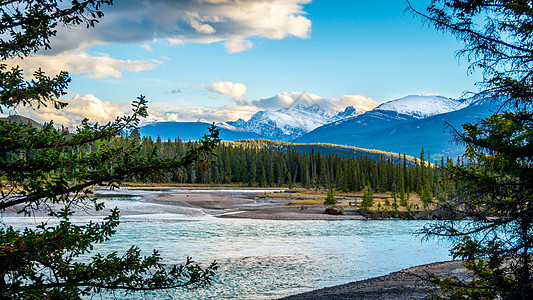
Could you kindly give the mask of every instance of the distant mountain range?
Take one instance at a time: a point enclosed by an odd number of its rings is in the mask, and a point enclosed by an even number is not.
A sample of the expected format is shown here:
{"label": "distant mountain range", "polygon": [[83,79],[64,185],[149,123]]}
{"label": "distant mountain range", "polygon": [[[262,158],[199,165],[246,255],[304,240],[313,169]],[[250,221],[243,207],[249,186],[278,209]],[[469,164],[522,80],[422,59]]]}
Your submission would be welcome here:
{"label": "distant mountain range", "polygon": [[[464,147],[460,144],[454,142],[454,138],[451,132],[451,126],[460,130],[462,124],[491,115],[491,100],[481,99],[469,99],[465,101],[456,101],[456,110],[446,109],[442,111],[443,106],[437,105],[440,110],[425,110],[426,114],[421,114],[421,105],[407,110],[403,105],[400,113],[394,109],[383,110],[379,107],[372,111],[358,117],[346,119],[319,128],[294,141],[298,143],[331,143],[399,153],[405,153],[417,157],[423,147],[426,154],[431,154],[432,158],[444,157],[457,157],[463,153]],[[406,97],[409,103],[414,103],[412,97]],[[402,103],[400,99],[395,103]]]}
{"label": "distant mountain range", "polygon": [[[166,140],[170,139],[173,140],[178,138],[186,141],[199,139],[204,135],[208,133],[208,129],[212,124],[201,122],[156,122],[151,124],[143,126],[139,129],[139,133],[143,136],[149,136],[155,139],[159,136],[162,140]],[[224,124],[219,124],[220,131],[219,135],[221,139],[229,141],[247,139],[256,139],[263,137],[253,132],[246,131]]]}
{"label": "distant mountain range", "polygon": [[[461,124],[489,116],[491,112],[490,100],[473,98],[457,100],[435,95],[412,95],[384,103],[374,108],[361,106],[355,108],[351,106],[340,112],[332,112],[312,103],[303,103],[273,111],[259,111],[247,121],[241,119],[217,124],[221,129],[221,139],[230,141],[237,140],[262,138],[279,141],[291,141],[297,143],[325,143],[351,146],[397,153],[405,153],[412,156],[418,157],[422,148],[434,158],[443,156],[454,157],[461,155],[464,149],[461,145],[454,143],[452,134],[446,130],[446,124],[460,128]],[[185,140],[196,140],[206,133],[209,124],[198,122],[189,123],[179,122],[158,122],[141,127],[141,134],[165,139],[178,137]]]}
{"label": "distant mountain range", "polygon": [[[457,100],[435,95],[414,95],[390,101],[371,109],[376,104],[363,102],[356,107],[348,106],[342,111],[333,111],[323,104],[318,105],[312,101],[302,101],[296,105],[272,111],[258,111],[248,121],[240,120],[215,124],[220,128],[220,136],[222,140],[229,141],[257,139],[276,141],[288,141],[299,144],[307,144],[299,147],[307,150],[320,144],[333,144],[405,154],[418,157],[422,149],[434,159],[442,157],[458,157],[464,152],[464,146],[455,142],[450,128],[461,130],[461,124],[488,117],[499,106],[497,101],[476,97],[461,100]],[[170,139],[197,140],[208,133],[209,122],[155,122],[142,126],[139,131],[141,135],[166,140]],[[28,124],[39,129],[42,125],[25,117],[14,115],[0,118],[0,119]],[[317,95],[309,95],[306,99],[312,99]],[[334,149],[329,146],[321,150]]]}
{"label": "distant mountain range", "polygon": [[254,132],[268,139],[284,141],[291,141],[319,127],[344,118],[357,116],[371,109],[370,108],[357,110],[352,106],[347,107],[344,111],[336,114],[329,112],[317,105],[312,105],[298,104],[298,105],[273,111],[260,111],[256,113],[247,122],[242,119],[232,122],[227,122],[228,124],[247,131]]}

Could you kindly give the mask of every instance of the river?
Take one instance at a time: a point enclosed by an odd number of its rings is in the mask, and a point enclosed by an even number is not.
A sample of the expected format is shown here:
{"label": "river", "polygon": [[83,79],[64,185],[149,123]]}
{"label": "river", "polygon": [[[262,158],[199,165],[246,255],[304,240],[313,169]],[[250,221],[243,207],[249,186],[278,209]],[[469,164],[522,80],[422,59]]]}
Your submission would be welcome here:
{"label": "river", "polygon": [[[132,245],[137,245],[148,254],[154,249],[158,250],[165,262],[172,264],[183,262],[186,256],[190,256],[196,261],[206,265],[215,259],[220,267],[212,287],[191,291],[184,290],[128,295],[116,294],[118,299],[155,299],[172,297],[176,299],[272,299],[320,288],[382,275],[412,266],[450,259],[448,252],[449,246],[437,241],[424,241],[413,233],[429,222],[396,220],[372,221],[347,220],[341,221],[284,221],[217,218],[194,209],[141,202],[141,197],[132,196],[116,198],[110,197],[101,198],[107,202],[107,207],[117,206],[130,213],[122,217],[117,234],[108,242],[97,246],[95,250],[103,254],[115,251],[122,253]],[[27,222],[13,217],[4,217],[5,222],[22,224]],[[99,218],[79,216],[75,221],[80,222]],[[37,217],[30,222],[41,222]],[[110,295],[102,295],[105,300]]]}

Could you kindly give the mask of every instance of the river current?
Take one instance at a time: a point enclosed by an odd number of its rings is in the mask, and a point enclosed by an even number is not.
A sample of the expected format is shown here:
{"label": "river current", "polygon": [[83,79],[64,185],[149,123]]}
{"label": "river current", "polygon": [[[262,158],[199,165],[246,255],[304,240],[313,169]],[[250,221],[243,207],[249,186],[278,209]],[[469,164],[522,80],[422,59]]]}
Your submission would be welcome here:
{"label": "river current", "polygon": [[[191,291],[183,290],[136,294],[131,295],[115,294],[118,299],[158,299],[163,298],[186,299],[273,299],[315,289],[383,275],[416,265],[449,260],[449,245],[434,240],[424,241],[414,233],[430,221],[385,220],[381,221],[289,221],[230,219],[217,218],[195,210],[174,208],[143,202],[140,197],[104,198],[107,207],[116,206],[124,210],[144,212],[137,214],[133,213],[123,216],[117,232],[110,241],[97,246],[95,250],[103,254],[115,251],[123,254],[131,245],[138,245],[147,255],[157,248],[166,263],[173,264],[183,262],[186,256],[190,256],[196,261],[205,265],[214,260],[218,261],[219,271],[211,287]],[[113,295],[96,295],[92,299],[109,298]],[[23,224],[7,216],[4,221]],[[93,218],[78,217],[77,221],[83,222]]]}

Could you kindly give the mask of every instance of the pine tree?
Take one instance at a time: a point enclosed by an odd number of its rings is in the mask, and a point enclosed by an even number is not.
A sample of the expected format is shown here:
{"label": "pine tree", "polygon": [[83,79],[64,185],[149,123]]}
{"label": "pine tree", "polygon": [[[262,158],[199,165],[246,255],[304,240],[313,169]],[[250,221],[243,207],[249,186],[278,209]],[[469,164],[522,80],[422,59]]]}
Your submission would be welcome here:
{"label": "pine tree", "polygon": [[[533,276],[531,270],[531,242],[533,238],[533,116],[531,109],[533,102],[533,26],[533,3],[529,1],[499,0],[476,1],[472,0],[442,0],[433,2],[427,9],[427,14],[423,14],[410,7],[411,11],[421,16],[439,30],[447,31],[466,44],[460,52],[468,58],[473,69],[480,69],[483,73],[482,91],[478,95],[495,99],[509,106],[501,106],[498,113],[474,123],[464,124],[462,130],[452,129],[458,141],[466,145],[465,163],[458,159],[457,163],[446,167],[449,177],[456,185],[455,193],[442,204],[442,209],[452,217],[470,219],[467,226],[452,220],[428,226],[424,232],[429,235],[446,236],[457,242],[451,252],[454,256],[465,260],[465,265],[476,277],[471,282],[463,282],[457,278],[434,279],[444,287],[444,296],[456,299],[533,299]],[[511,112],[504,111],[513,107]]]}
{"label": "pine tree", "polygon": [[360,204],[361,208],[366,210],[372,207],[373,205],[373,192],[372,188],[368,185],[366,185],[364,189],[363,194],[361,205]]}
{"label": "pine tree", "polygon": [[331,186],[328,190],[327,196],[326,197],[324,201],[324,205],[336,205],[337,203],[337,201],[334,196],[333,189]]}
{"label": "pine tree", "polygon": [[263,164],[261,167],[261,176],[259,182],[260,182],[260,186],[264,187],[268,186],[267,185],[266,173]]}
{"label": "pine tree", "polygon": [[[115,232],[119,222],[119,212],[115,209],[100,223],[76,224],[70,221],[73,207],[92,202],[97,210],[102,210],[103,204],[90,197],[90,186],[101,184],[117,187],[125,178],[162,179],[167,172],[174,173],[211,153],[219,141],[217,129],[213,126],[206,137],[182,156],[162,157],[155,151],[141,152],[141,141],[135,138],[140,119],[147,116],[146,97],[140,96],[133,104],[133,113],[105,125],[92,124],[85,119],[74,134],[56,128],[51,122],[40,128],[33,128],[21,123],[0,120],[0,210],[15,209],[29,216],[37,208],[47,208],[51,218],[57,219],[56,225],[42,224],[34,228],[16,229],[8,225],[0,227],[0,299],[75,299],[105,290],[141,291],[182,287],[195,287],[209,284],[216,268],[216,263],[203,269],[188,258],[183,265],[165,267],[158,252],[145,256],[134,245],[123,255],[116,253],[105,256],[95,256],[87,262],[80,261],[80,255],[89,255],[95,244],[108,241]],[[50,47],[49,39],[56,34],[56,27],[81,25],[94,26],[103,15],[100,8],[113,2],[109,0],[90,0],[68,1],[38,0],[0,1],[0,33],[3,37],[0,41],[0,105],[11,109],[21,106],[28,106],[37,109],[42,106],[49,106],[60,110],[68,104],[59,98],[64,95],[70,79],[65,71],[54,77],[49,77],[39,68],[31,81],[25,81],[21,67],[6,68],[5,61],[16,56],[24,57],[41,49]],[[48,203],[65,204],[59,212],[49,208]],[[121,140],[116,137],[133,136],[133,139]]]}

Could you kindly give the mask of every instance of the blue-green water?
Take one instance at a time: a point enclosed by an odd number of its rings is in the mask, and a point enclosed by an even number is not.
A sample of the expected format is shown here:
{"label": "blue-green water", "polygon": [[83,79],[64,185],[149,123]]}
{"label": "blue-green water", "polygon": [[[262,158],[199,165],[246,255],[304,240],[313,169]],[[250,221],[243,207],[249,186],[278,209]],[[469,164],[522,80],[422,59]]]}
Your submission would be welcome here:
{"label": "blue-green water", "polygon": [[[434,241],[424,242],[412,233],[429,221],[282,221],[231,219],[221,219],[206,215],[186,213],[164,213],[164,209],[158,213],[148,214],[131,214],[123,217],[117,233],[110,242],[97,246],[96,250],[105,254],[113,251],[124,252],[132,245],[137,245],[148,254],[154,249],[158,250],[165,262],[172,264],[183,262],[186,256],[192,256],[194,260],[206,265],[214,260],[218,262],[220,269],[213,285],[209,288],[192,291],[169,291],[158,293],[127,295],[115,294],[118,299],[156,299],[172,297],[176,299],[273,299],[318,288],[345,283],[385,274],[412,266],[451,259],[448,255],[448,246]],[[124,208],[140,206],[139,202],[113,200]],[[151,204],[141,203],[144,210]],[[94,299],[109,297],[98,295]],[[89,218],[79,217],[80,222]]]}
{"label": "blue-green water", "polygon": [[[147,216],[148,221],[124,222],[114,239],[102,247],[100,251],[125,251],[132,244],[140,245],[143,250],[158,249],[168,263],[181,262],[187,254],[200,262],[207,263],[215,259],[219,263],[220,269],[214,285],[209,288],[195,291],[181,291],[169,293],[174,297],[192,299],[271,299],[319,288],[382,275],[411,266],[449,259],[447,246],[434,242],[423,242],[411,233],[428,222],[420,221],[276,221],[204,218],[173,222],[163,219],[154,220]],[[138,295],[138,299],[147,296],[156,298],[161,295]]]}

